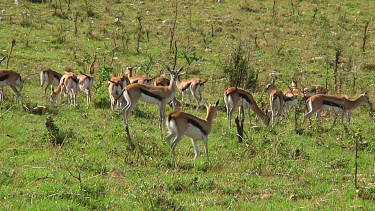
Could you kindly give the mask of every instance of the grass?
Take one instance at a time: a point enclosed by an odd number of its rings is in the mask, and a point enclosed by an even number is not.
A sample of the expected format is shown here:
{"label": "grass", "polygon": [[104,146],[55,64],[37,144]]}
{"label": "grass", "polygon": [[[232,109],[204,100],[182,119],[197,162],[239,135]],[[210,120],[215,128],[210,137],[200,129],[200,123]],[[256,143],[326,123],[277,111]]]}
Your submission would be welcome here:
{"label": "grass", "polygon": [[[222,93],[229,84],[224,70],[233,49],[239,44],[246,50],[250,65],[259,75],[256,88],[252,91],[257,102],[267,102],[268,94],[260,92],[270,80],[269,73],[275,69],[282,73],[275,83],[284,91],[293,78],[302,84],[326,84],[331,93],[342,93],[354,96],[367,90],[373,100],[374,93],[374,40],[373,29],[374,5],[364,1],[276,1],[275,9],[272,1],[255,1],[238,0],[216,3],[212,1],[179,1],[174,41],[170,49],[170,35],[175,17],[175,1],[92,1],[71,1],[44,1],[36,4],[29,1],[0,3],[0,55],[8,55],[12,39],[17,40],[9,62],[9,68],[20,72],[25,82],[22,103],[16,103],[14,95],[9,87],[5,87],[5,102],[0,104],[0,205],[7,210],[96,210],[150,209],[161,210],[265,209],[270,210],[309,209],[358,209],[371,210],[375,209],[373,117],[365,107],[354,111],[351,125],[339,124],[331,128],[333,117],[326,117],[301,126],[302,114],[297,112],[298,125],[294,125],[294,111],[274,127],[251,128],[247,118],[245,122],[246,137],[243,143],[238,143],[235,129],[229,130],[224,108],[219,111],[209,138],[210,167],[205,161],[202,142],[199,146],[201,153],[194,168],[192,144],[186,138],[177,146],[176,157],[172,158],[165,140],[168,131],[158,129],[157,106],[140,104],[130,115],[129,123],[134,148],[127,142],[121,113],[111,111],[106,85],[106,77],[119,74],[129,65],[143,67],[139,72],[154,76],[164,72],[165,65],[173,66],[177,44],[177,67],[185,65],[189,75],[208,79],[204,93],[209,102],[222,101]],[[40,69],[50,67],[62,73],[66,68],[86,72],[95,55],[98,59],[95,68],[95,90],[91,107],[87,110],[83,92],[78,95],[78,105],[75,109],[61,102],[53,106],[43,97],[38,80]],[[338,67],[339,90],[334,89],[333,61],[338,50],[346,61]],[[22,105],[45,105],[47,111],[41,115],[30,114]],[[354,186],[355,140],[359,142],[358,171],[358,188]],[[362,47],[366,20],[370,21],[364,53]],[[55,131],[47,130],[45,123],[50,116],[53,120]],[[183,108],[188,112],[204,117],[205,111]],[[117,16],[121,19],[119,23],[113,22]],[[55,138],[63,141],[56,145]],[[256,124],[253,113],[251,123]],[[6,60],[0,67],[5,69]]]}

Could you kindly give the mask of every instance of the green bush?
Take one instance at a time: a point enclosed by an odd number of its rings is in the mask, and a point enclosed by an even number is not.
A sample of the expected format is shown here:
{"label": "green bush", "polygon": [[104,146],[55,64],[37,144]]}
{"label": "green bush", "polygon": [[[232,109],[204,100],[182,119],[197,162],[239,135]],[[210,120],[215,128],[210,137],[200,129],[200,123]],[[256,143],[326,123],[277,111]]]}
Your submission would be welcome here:
{"label": "green bush", "polygon": [[242,42],[232,47],[232,51],[233,52],[229,53],[228,60],[224,65],[223,69],[226,77],[228,81],[228,86],[232,86],[243,87],[247,89],[253,89],[257,87],[258,73],[250,63],[249,52],[245,49],[249,49],[247,47],[242,45]]}

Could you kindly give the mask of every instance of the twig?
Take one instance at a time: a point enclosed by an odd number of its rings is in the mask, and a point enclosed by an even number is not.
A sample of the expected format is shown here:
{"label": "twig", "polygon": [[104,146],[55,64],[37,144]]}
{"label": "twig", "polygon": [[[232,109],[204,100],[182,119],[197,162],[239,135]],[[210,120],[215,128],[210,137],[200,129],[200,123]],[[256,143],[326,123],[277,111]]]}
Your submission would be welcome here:
{"label": "twig", "polygon": [[354,180],[355,178],[354,184],[355,182],[355,188],[358,189],[357,180],[358,164],[357,159],[358,161],[358,139],[356,139],[355,148],[355,173],[354,178],[355,176]]}
{"label": "twig", "polygon": [[10,59],[13,49],[16,44],[16,40],[12,40],[11,44],[11,48],[9,54],[7,58],[6,69],[8,69],[8,67]]}
{"label": "twig", "polygon": [[77,169],[78,173],[78,176],[75,176],[69,169],[65,163],[64,164],[64,165],[66,169],[73,178],[77,179],[80,183],[80,187],[82,190],[82,182],[81,171],[78,167]]}
{"label": "twig", "polygon": [[0,115],[0,118],[6,113],[10,111],[14,106],[15,105],[11,105],[11,107],[9,108],[4,112]]}
{"label": "twig", "polygon": [[46,176],[44,177],[40,177],[35,180],[37,181],[47,179],[53,178],[54,177]]}

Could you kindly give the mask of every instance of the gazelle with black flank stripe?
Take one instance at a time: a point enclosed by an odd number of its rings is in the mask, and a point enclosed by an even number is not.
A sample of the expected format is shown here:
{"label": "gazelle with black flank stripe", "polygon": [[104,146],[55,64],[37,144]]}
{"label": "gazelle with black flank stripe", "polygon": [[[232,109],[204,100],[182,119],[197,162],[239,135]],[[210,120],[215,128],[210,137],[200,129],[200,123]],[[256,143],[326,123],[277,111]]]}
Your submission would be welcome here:
{"label": "gazelle with black flank stripe", "polygon": [[92,88],[94,80],[93,77],[88,75],[84,73],[80,73],[77,77],[79,81],[79,89],[87,95],[87,106],[88,108],[91,101]]}
{"label": "gazelle with black flank stripe", "polygon": [[190,78],[185,80],[181,80],[178,77],[177,86],[179,90],[182,94],[182,100],[181,100],[184,104],[184,97],[186,94],[189,95],[189,102],[191,106],[192,104],[192,96],[196,99],[197,103],[197,105],[196,109],[198,109],[201,102],[203,100],[202,95],[204,88],[204,84],[209,80],[202,81],[201,79],[197,78]]}
{"label": "gazelle with black flank stripe", "polygon": [[351,112],[359,106],[364,105],[369,106],[373,113],[373,108],[372,103],[369,99],[366,91],[365,93],[361,94],[353,100],[348,99],[346,95],[336,95],[318,94],[311,97],[307,100],[306,104],[308,111],[304,116],[303,123],[313,114],[318,112],[318,118],[320,110],[332,110],[336,113],[345,114],[347,115],[347,120],[350,124],[350,118]]}
{"label": "gazelle with black flank stripe", "polygon": [[147,85],[151,85],[151,80],[152,82],[153,78],[151,78],[146,75],[133,75],[133,71],[134,67],[126,67],[125,73],[127,76],[131,84],[132,83],[138,83]]}
{"label": "gazelle with black flank stripe", "polygon": [[258,118],[262,120],[265,125],[268,126],[269,124],[269,118],[258,106],[252,95],[247,91],[243,89],[236,87],[229,87],[228,89],[224,91],[224,100],[227,112],[227,116],[229,124],[229,128],[231,128],[231,121],[234,111],[242,105],[243,109],[248,111],[249,118],[250,120],[250,109],[254,111],[258,117]]}
{"label": "gazelle with black flank stripe", "polygon": [[[169,86],[170,82],[170,79],[169,79],[165,77],[161,76],[156,78],[155,77],[154,84],[156,86]],[[181,103],[176,97],[176,95],[171,102],[171,104],[170,104],[176,112],[177,108],[181,107]]]}
{"label": "gazelle with black flank stripe", "polygon": [[[278,92],[276,91],[279,90],[276,86],[272,80],[271,83],[267,84],[265,90],[265,92],[272,90],[271,93],[272,95],[272,91],[275,92],[277,92],[277,94],[283,94],[284,103],[283,105],[285,109],[286,113],[287,112],[289,111],[289,107],[293,107],[297,105],[298,103],[297,98],[301,93],[300,91],[294,88],[291,90],[290,90],[283,92],[282,91]],[[292,82],[292,86],[293,88],[293,84]],[[305,100],[307,99],[306,97]]]}
{"label": "gazelle with black flank stripe", "polygon": [[[62,76],[63,75],[55,71],[50,68],[46,68],[48,69],[41,70],[40,73],[40,80],[42,91],[42,93],[44,89],[44,96],[45,96],[48,88],[53,85],[58,86],[59,83]],[[46,87],[44,88],[44,84],[46,84]]]}
{"label": "gazelle with black flank stripe", "polygon": [[[8,86],[10,86],[12,90],[16,93],[18,100],[21,95],[20,93],[22,89],[23,82],[20,74],[13,70],[0,70],[0,82],[1,98],[2,101],[4,97],[3,88],[3,87]],[[19,89],[16,88],[19,87]]]}
{"label": "gazelle with black flank stripe", "polygon": [[78,83],[79,85],[79,81],[77,77],[74,73],[70,72],[67,72],[61,77],[60,82],[55,91],[53,87],[52,86],[52,91],[50,97],[50,101],[53,105],[56,101],[56,99],[59,94],[65,90],[67,93],[67,100],[68,104],[73,104],[75,107],[76,103],[76,95],[78,91],[79,88]]}
{"label": "gazelle with black flank stripe", "polygon": [[182,67],[178,70],[171,70],[167,65],[167,69],[171,76],[171,80],[169,86],[154,86],[136,83],[126,86],[123,91],[123,95],[127,104],[122,111],[123,113],[124,123],[127,128],[128,124],[128,117],[132,109],[138,104],[140,100],[152,104],[157,104],[159,108],[160,124],[163,120],[165,115],[165,110],[166,104],[172,101],[175,96],[177,89],[176,82],[178,75],[182,69]]}
{"label": "gazelle with black flank stripe", "polygon": [[168,86],[170,83],[170,79],[162,76],[155,78],[154,83],[155,86]]}
{"label": "gazelle with black flank stripe", "polygon": [[286,104],[286,100],[284,99],[287,99],[281,90],[277,89],[277,88],[272,81],[271,83],[267,85],[264,91],[266,92],[270,90],[271,90],[271,92],[269,97],[271,112],[272,120],[272,124],[276,124],[277,120],[278,117],[282,117],[283,115],[284,105]]}
{"label": "gazelle with black flank stripe", "polygon": [[[208,105],[205,103],[207,110],[207,114],[205,119],[200,118],[185,112],[178,111],[170,114],[168,117],[166,124],[169,131],[169,134],[166,139],[170,146],[171,152],[174,157],[175,151],[177,145],[182,139],[185,135],[191,138],[194,149],[195,156],[194,157],[194,165],[196,160],[199,155],[199,150],[196,142],[203,139],[205,151],[208,164],[209,164],[208,145],[208,136],[211,132],[213,120],[215,119],[219,102],[219,100],[213,105]],[[171,143],[172,138],[173,142]]]}
{"label": "gazelle with black flank stripe", "polygon": [[127,76],[123,75],[122,75],[118,77],[112,77],[108,82],[108,89],[111,102],[111,109],[113,110],[121,108],[122,109],[123,108],[125,99],[124,98],[122,94],[122,90],[128,85],[130,84],[130,82]]}

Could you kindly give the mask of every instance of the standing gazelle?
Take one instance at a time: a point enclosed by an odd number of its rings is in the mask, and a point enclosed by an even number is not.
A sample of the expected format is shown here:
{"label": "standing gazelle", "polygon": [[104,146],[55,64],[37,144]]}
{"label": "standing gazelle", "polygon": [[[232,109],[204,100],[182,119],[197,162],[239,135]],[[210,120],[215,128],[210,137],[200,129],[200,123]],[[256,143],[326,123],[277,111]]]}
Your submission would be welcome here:
{"label": "standing gazelle", "polygon": [[125,98],[127,105],[122,109],[123,113],[124,123],[127,128],[128,124],[128,117],[131,111],[139,102],[141,100],[147,103],[153,104],[157,104],[159,108],[160,122],[161,124],[163,120],[165,115],[165,110],[166,104],[172,101],[174,97],[177,90],[176,81],[179,73],[182,69],[182,67],[178,70],[171,70],[167,65],[167,69],[171,76],[171,80],[169,86],[154,86],[136,83],[129,85],[123,89],[123,95]]}
{"label": "standing gazelle", "polygon": [[133,71],[134,67],[126,67],[126,69],[125,73],[129,79],[130,83],[138,83],[147,85],[151,85],[151,81],[154,79],[144,75],[133,75]]}
{"label": "standing gazelle", "polygon": [[79,87],[78,88],[79,81],[77,77],[74,73],[70,72],[66,72],[62,77],[58,86],[56,90],[52,87],[52,90],[50,98],[50,101],[53,105],[56,101],[56,99],[59,94],[63,91],[65,90],[67,93],[67,98],[68,104],[73,104],[75,107],[76,103],[76,95],[78,91]]}
{"label": "standing gazelle", "polygon": [[224,91],[224,100],[227,112],[227,116],[229,124],[229,128],[231,128],[231,122],[232,116],[234,111],[241,106],[245,109],[248,110],[249,120],[250,122],[250,109],[251,109],[255,112],[259,119],[261,119],[266,126],[270,125],[269,124],[269,118],[258,106],[252,95],[248,92],[243,89],[236,87],[229,87],[228,89]]}
{"label": "standing gazelle", "polygon": [[204,84],[209,80],[202,81],[201,79],[197,78],[191,78],[184,80],[180,81],[180,76],[177,81],[177,86],[179,90],[182,94],[182,101],[184,104],[184,95],[187,94],[189,95],[189,102],[191,106],[192,104],[192,97],[193,95],[197,102],[197,106],[196,109],[198,110],[200,102],[202,101],[202,93],[204,89]]}
{"label": "standing gazelle", "polygon": [[119,108],[123,108],[123,101],[125,100],[122,94],[122,92],[123,88],[130,84],[130,82],[127,76],[123,75],[122,75],[118,77],[112,77],[108,82],[108,89],[111,102],[111,110],[114,110]]}
{"label": "standing gazelle", "polygon": [[[63,75],[55,71],[50,68],[47,69],[41,70],[40,75],[40,80],[42,91],[42,93],[44,89],[44,96],[46,95],[47,89],[51,86],[56,85],[56,87],[59,83],[62,76]],[[47,84],[45,88],[44,87],[45,82]]]}
{"label": "standing gazelle", "polygon": [[281,118],[283,115],[283,111],[285,103],[285,98],[286,98],[282,91],[277,89],[273,82],[271,82],[271,83],[267,85],[264,91],[266,92],[270,90],[271,90],[270,96],[269,98],[270,102],[270,106],[272,115],[272,124],[274,124],[277,122],[277,118],[280,116]]}
{"label": "standing gazelle", "polygon": [[[169,86],[170,82],[170,79],[169,79],[165,77],[161,76],[156,78],[155,77],[154,84],[156,86]],[[170,105],[172,106],[174,110],[177,110],[177,108],[181,107],[181,102],[175,97],[177,96],[175,96],[172,101]]]}
{"label": "standing gazelle", "polygon": [[303,123],[313,114],[317,112],[319,118],[319,110],[326,110],[331,109],[337,113],[341,113],[342,115],[346,114],[348,123],[350,123],[350,118],[351,112],[359,106],[364,105],[369,106],[373,113],[373,107],[371,102],[368,97],[367,92],[364,93],[359,95],[356,99],[352,100],[348,99],[345,95],[336,95],[318,94],[311,97],[307,100],[306,105],[308,109],[308,113],[304,115]]}
{"label": "standing gazelle", "polygon": [[[12,90],[16,93],[18,99],[21,95],[20,93],[22,89],[22,84],[23,82],[20,74],[13,70],[0,70],[0,85],[1,95],[1,99],[3,99],[4,95],[3,91],[3,87],[8,86],[10,86]],[[19,87],[19,90],[16,88]]]}
{"label": "standing gazelle", "polygon": [[[169,134],[166,139],[170,146],[171,152],[174,157],[175,151],[177,145],[182,139],[185,135],[191,138],[194,149],[195,156],[194,157],[194,165],[196,160],[199,155],[199,152],[197,144],[197,140],[203,140],[204,144],[205,151],[208,164],[209,164],[208,145],[208,136],[211,131],[212,127],[212,122],[216,116],[219,100],[213,105],[208,105],[205,103],[207,110],[207,114],[205,119],[203,119],[187,113],[179,111],[169,114],[166,124],[169,130]],[[174,139],[172,143],[171,142],[172,139]]]}
{"label": "standing gazelle", "polygon": [[158,77],[156,77],[154,81],[154,85],[157,86],[168,86],[170,82],[170,79],[162,76]]}
{"label": "standing gazelle", "polygon": [[87,96],[87,106],[88,108],[91,101],[91,95],[93,83],[94,80],[93,77],[83,73],[80,73],[77,77],[79,81],[79,86],[80,90],[84,92]]}

